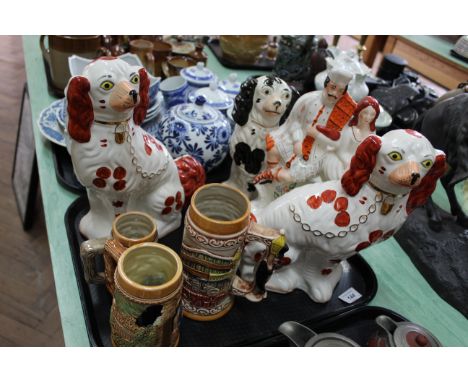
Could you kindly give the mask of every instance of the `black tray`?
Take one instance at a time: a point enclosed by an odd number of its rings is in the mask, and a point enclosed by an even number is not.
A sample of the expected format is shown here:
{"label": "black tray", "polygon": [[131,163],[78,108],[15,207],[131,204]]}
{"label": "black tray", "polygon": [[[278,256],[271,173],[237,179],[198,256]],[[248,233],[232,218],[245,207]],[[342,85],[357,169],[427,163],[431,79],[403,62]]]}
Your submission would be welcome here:
{"label": "black tray", "polygon": [[252,64],[240,64],[233,61],[223,56],[223,53],[220,46],[218,39],[212,39],[207,42],[207,44],[220,63],[224,66],[228,68],[243,70],[257,70],[270,71],[274,69],[275,62],[266,58],[262,57]]}
{"label": "black tray", "polygon": [[[302,322],[309,320],[320,320],[343,313],[366,304],[374,297],[377,290],[377,282],[374,272],[359,254],[350,258],[347,263],[348,266],[330,301],[325,304],[316,304],[303,292],[298,290],[286,295],[269,292],[268,298],[259,303],[253,303],[243,298],[237,297],[233,309],[223,318],[210,322],[198,322],[183,318],[181,322],[181,333],[180,346],[247,346],[266,339],[277,334],[277,328],[282,322],[290,320]],[[88,198],[84,195],[71,204],[65,215],[65,224],[84,314],[85,321],[90,341],[93,346],[110,346],[110,332],[109,319],[111,298],[104,286],[87,284],[84,277],[79,248],[84,239],[78,229],[80,219],[89,211]],[[159,241],[179,252],[183,233],[183,226]],[[351,304],[346,304],[336,297],[351,287],[362,294],[362,298]]]}
{"label": "black tray", "polygon": [[57,180],[62,186],[70,191],[81,194],[86,192],[85,188],[78,180],[74,172],[71,158],[66,148],[62,146],[52,143],[52,148],[53,158],[56,176]]}
{"label": "black tray", "polygon": [[[385,315],[397,322],[408,321],[404,317],[392,311],[385,308],[369,306],[363,306],[353,310],[337,315],[321,321],[311,320],[302,323],[317,333],[323,333],[327,332],[338,333],[353,340],[360,346],[368,346],[369,339],[377,333],[378,329],[375,319],[380,315]],[[271,347],[294,346],[284,335],[279,334],[264,341],[253,344],[253,346],[269,346]]]}

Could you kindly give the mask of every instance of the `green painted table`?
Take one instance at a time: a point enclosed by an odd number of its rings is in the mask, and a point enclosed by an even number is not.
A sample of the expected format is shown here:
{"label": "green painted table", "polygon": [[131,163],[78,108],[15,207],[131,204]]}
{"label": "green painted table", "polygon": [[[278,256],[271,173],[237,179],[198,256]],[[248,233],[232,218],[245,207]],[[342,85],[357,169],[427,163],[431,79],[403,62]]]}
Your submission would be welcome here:
{"label": "green painted table", "polygon": [[[48,94],[46,77],[40,49],[38,36],[24,36],[23,44],[27,78],[33,116],[35,141],[40,180],[50,251],[65,342],[67,346],[90,346],[85,326],[84,318],[64,224],[64,215],[68,207],[78,196],[59,186],[55,175],[50,142],[43,139],[36,122],[42,109],[46,108],[55,98]],[[374,270],[378,280],[378,292],[370,304],[391,309],[422,325],[431,331],[447,346],[468,346],[468,320],[438,296],[420,274],[394,239],[390,239],[361,253]],[[223,67],[208,49],[208,66],[223,79],[232,71]],[[448,204],[444,191],[439,188],[436,192],[436,202],[446,209]],[[254,72],[248,71],[238,71],[238,77],[241,82]]]}

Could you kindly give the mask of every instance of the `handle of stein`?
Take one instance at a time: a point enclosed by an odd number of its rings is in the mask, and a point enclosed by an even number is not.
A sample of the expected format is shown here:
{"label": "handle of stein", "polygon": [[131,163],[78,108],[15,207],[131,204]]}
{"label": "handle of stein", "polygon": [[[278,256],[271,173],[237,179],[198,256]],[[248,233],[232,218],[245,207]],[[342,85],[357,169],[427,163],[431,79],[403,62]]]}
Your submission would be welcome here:
{"label": "handle of stein", "polygon": [[50,51],[47,47],[46,49],[44,42],[46,35],[41,35],[40,38],[40,47],[44,58],[50,66]]}
{"label": "handle of stein", "polygon": [[84,270],[84,274],[86,282],[96,284],[105,284],[105,276],[104,272],[97,272],[96,268],[96,264],[95,260],[96,256],[103,256],[105,244],[107,240],[106,238],[100,238],[98,239],[94,239],[83,242],[80,247],[80,254],[82,261]]}
{"label": "handle of stein", "polygon": [[[275,265],[275,260],[278,255],[287,248],[284,235],[284,232],[258,224],[252,221],[247,232],[246,243],[242,257],[240,267],[240,280],[237,280],[234,287],[245,293],[250,293],[255,288],[256,282],[256,274],[261,260],[265,260],[268,270],[272,272]],[[263,254],[261,259],[256,258],[259,253]]]}

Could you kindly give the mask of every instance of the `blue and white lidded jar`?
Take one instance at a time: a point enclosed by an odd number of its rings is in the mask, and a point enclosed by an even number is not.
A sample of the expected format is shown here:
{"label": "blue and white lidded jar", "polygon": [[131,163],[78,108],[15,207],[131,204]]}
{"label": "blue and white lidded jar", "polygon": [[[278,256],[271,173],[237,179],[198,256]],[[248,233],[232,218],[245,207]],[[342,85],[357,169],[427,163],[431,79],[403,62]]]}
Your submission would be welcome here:
{"label": "blue and white lidded jar", "polygon": [[205,67],[203,62],[199,62],[194,66],[187,67],[181,70],[180,75],[186,80],[190,87],[195,88],[200,88],[209,86],[210,82],[216,81],[216,77],[213,72],[209,69]]}
{"label": "blue and white lidded jar", "polygon": [[239,92],[240,92],[240,88],[241,84],[237,79],[237,74],[235,73],[231,73],[228,77],[228,79],[223,79],[225,80],[220,81],[218,85],[220,90],[227,94],[230,98],[234,99]]}
{"label": "blue and white lidded jar", "polygon": [[217,83],[213,81],[208,87],[200,88],[193,92],[189,93],[188,97],[189,101],[194,103],[199,96],[203,96],[206,100],[207,105],[216,109],[226,114],[226,110],[230,108],[233,104],[234,100],[225,93],[219,89]]}
{"label": "blue and white lidded jar", "polygon": [[222,162],[226,156],[229,150],[229,142],[232,132],[230,124],[225,116],[219,111],[207,105],[206,100],[202,95],[195,99],[195,103],[186,103],[174,106],[167,111],[161,122],[160,128],[155,136],[163,143],[174,158],[187,154],[192,156],[202,164],[207,172],[211,170]]}

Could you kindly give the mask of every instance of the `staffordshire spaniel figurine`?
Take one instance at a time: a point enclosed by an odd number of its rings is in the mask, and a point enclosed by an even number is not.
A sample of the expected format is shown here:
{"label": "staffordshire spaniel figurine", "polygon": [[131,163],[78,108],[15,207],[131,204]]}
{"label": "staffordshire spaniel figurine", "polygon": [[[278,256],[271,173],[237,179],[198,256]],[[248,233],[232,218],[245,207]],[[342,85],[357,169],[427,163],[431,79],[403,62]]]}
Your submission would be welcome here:
{"label": "staffordshire spaniel figurine", "polygon": [[[89,239],[105,237],[110,234],[113,221],[117,215],[127,211],[142,211],[148,213],[156,220],[159,236],[162,237],[179,227],[181,220],[181,210],[184,204],[185,195],[176,164],[164,146],[152,136],[144,131],[140,126],[145,117],[149,100],[148,93],[150,82],[145,68],[131,66],[121,59],[113,57],[103,57],[92,62],[85,67],[82,76],[76,76],[70,79],[66,92],[68,104],[68,131],[69,137],[68,148],[78,180],[86,187],[91,210],[81,219],[79,227],[81,233]],[[193,186],[187,178],[190,174],[185,174],[184,178],[187,183],[187,189],[192,190]],[[178,166],[183,173],[187,166]],[[205,176],[197,176],[202,181]]]}
{"label": "staffordshire spaniel figurine", "polygon": [[339,180],[310,184],[299,187],[274,200],[269,206],[256,215],[258,223],[276,229],[284,230],[289,249],[284,255],[292,260],[290,265],[274,273],[266,285],[267,290],[282,293],[287,293],[297,289],[305,291],[313,301],[323,303],[329,301],[336,285],[340,280],[343,270],[341,262],[359,251],[390,237],[401,227],[412,210],[425,203],[436,187],[437,179],[443,175],[445,170],[445,153],[435,149],[424,136],[414,130],[395,130],[387,133],[381,138],[372,134],[362,141],[351,160],[349,168]]}

